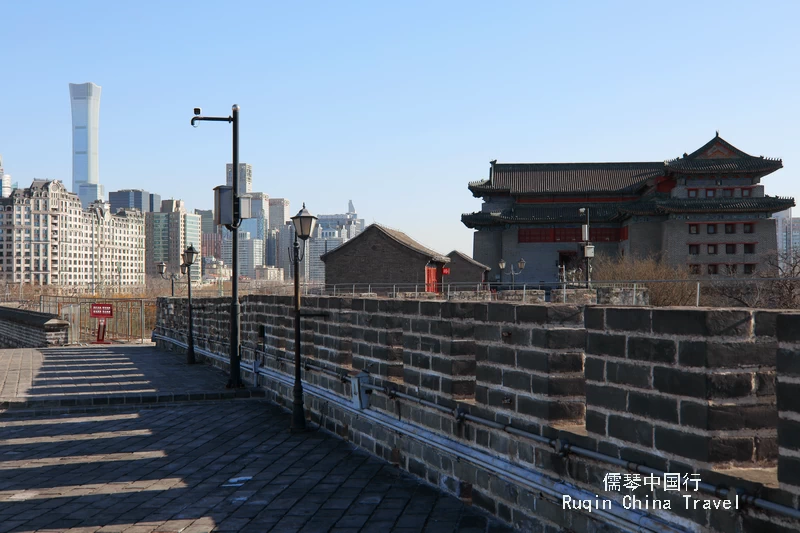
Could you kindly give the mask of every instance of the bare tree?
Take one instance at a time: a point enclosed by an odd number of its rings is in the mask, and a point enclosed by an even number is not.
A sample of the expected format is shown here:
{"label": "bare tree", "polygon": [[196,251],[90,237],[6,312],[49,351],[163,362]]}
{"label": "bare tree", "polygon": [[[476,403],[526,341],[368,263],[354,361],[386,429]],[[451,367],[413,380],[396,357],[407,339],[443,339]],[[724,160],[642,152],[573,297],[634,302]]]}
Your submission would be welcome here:
{"label": "bare tree", "polygon": [[[676,266],[668,264],[658,257],[650,256],[642,258],[617,256],[613,257],[601,255],[595,258],[592,269],[592,277],[594,281],[646,281],[642,284],[648,289],[651,306],[679,306],[694,305],[696,297],[696,283],[692,281],[692,277],[688,268],[684,265]],[[667,282],[656,282],[659,280],[675,280]]]}

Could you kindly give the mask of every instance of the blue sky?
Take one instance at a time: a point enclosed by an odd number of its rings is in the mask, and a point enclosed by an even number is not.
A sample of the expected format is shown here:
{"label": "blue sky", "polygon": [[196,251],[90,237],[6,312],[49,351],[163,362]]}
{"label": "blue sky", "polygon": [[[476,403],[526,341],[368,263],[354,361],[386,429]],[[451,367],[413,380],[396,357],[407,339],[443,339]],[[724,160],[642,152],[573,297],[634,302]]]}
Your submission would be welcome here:
{"label": "blue sky", "polygon": [[662,161],[693,151],[719,132],[725,139],[749,154],[783,158],[785,168],[765,179],[768,194],[800,197],[798,136],[800,64],[800,1],[755,2],[443,2],[110,2],[2,1],[0,113],[0,149],[6,171],[24,187],[34,178],[59,179],[71,185],[69,84],[91,81],[103,87],[100,116],[100,179],[107,191],[134,187],[185,200],[190,208],[211,208],[213,187],[224,182],[225,163],[230,161],[230,126],[205,122],[196,130],[189,126],[193,106],[201,106],[207,115],[228,115],[232,104],[241,105],[241,161],[253,164],[254,190],[290,199],[295,212],[304,201],[313,213],[343,213],[350,198],[364,219],[389,225],[444,253],[454,248],[472,252],[472,231],[460,224],[460,214],[478,210],[481,203],[468,192],[466,182],[486,177],[491,158],[501,162]]}

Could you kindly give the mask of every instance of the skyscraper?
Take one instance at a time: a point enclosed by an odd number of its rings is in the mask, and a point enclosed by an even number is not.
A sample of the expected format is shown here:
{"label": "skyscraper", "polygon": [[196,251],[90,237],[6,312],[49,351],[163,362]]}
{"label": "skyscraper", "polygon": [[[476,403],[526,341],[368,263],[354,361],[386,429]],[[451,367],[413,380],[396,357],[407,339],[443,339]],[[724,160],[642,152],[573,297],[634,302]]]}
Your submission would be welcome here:
{"label": "skyscraper", "polygon": [[205,235],[206,234],[212,234],[217,233],[217,229],[214,223],[214,219],[213,210],[209,210],[195,209],[194,214],[201,216],[201,233]]}
{"label": "skyscraper", "polygon": [[288,199],[280,198],[270,198],[268,202],[269,206],[269,227],[280,231],[284,224],[290,220],[290,203]]}
{"label": "skyscraper", "polygon": [[0,195],[4,198],[8,198],[11,194],[11,176],[4,173],[4,170],[2,160],[2,156],[0,156],[0,174],[1,184]]}
{"label": "skyscraper", "polygon": [[[240,163],[239,166],[238,178],[239,182],[239,194],[250,193],[252,190],[252,166],[245,163]],[[232,173],[233,165],[231,164],[226,164],[226,186],[232,186],[233,184]]]}
{"label": "skyscraper", "polygon": [[101,87],[92,83],[88,82],[81,84],[69,84],[72,115],[72,130],[73,146],[72,150],[73,168],[73,175],[72,192],[78,194],[84,208],[88,207],[91,202],[103,199],[104,195],[102,186],[99,181],[98,143],[99,123],[99,111],[101,92]]}
{"label": "skyscraper", "polygon": [[151,193],[140,189],[126,189],[122,190],[109,192],[109,201],[112,213],[115,213],[118,209],[125,208],[132,208],[139,209],[142,213],[159,211],[161,202],[160,195]]}
{"label": "skyscraper", "polygon": [[[167,265],[167,273],[178,273],[182,262],[181,255],[188,246],[192,245],[198,250],[201,246],[201,216],[187,213],[182,200],[169,199],[163,200],[160,212],[146,212],[146,252],[145,256],[146,264],[146,271],[148,275],[157,275],[157,264],[164,261]],[[192,282],[199,282],[201,278],[201,261],[197,260],[191,267]]]}
{"label": "skyscraper", "polygon": [[318,215],[318,225],[326,230],[340,230],[341,236],[350,239],[361,233],[365,228],[365,223],[364,219],[359,219],[351,199],[348,203],[348,212],[344,214]]}

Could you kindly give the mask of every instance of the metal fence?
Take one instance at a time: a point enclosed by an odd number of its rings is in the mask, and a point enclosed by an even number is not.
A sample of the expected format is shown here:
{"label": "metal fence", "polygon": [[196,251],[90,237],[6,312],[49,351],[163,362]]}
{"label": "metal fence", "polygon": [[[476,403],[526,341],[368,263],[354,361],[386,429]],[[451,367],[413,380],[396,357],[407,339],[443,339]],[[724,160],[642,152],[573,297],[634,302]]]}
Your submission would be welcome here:
{"label": "metal fence", "polygon": [[660,305],[691,305],[698,306],[737,305],[747,305],[748,299],[763,302],[759,305],[771,305],[755,297],[769,291],[785,291],[786,287],[795,287],[798,295],[796,305],[800,307],[800,277],[784,277],[780,278],[753,278],[622,280],[593,280],[588,283],[583,281],[523,283],[496,282],[486,283],[438,283],[434,285],[423,283],[412,283],[363,283],[325,285],[305,285],[302,292],[307,295],[354,297],[373,297],[450,300],[454,299],[507,300],[511,292],[516,300],[529,301],[542,298],[546,301],[558,301],[561,297],[559,291],[582,289],[627,289],[635,295],[638,291],[647,290],[651,297],[668,301]]}
{"label": "metal fence", "polygon": [[90,306],[94,303],[106,303],[112,305],[113,313],[113,318],[107,319],[105,336],[106,340],[131,342],[136,341],[144,342],[149,341],[156,322],[156,299],[137,299],[85,298],[69,296],[41,295],[39,301],[39,311],[57,315],[70,323],[69,336],[69,343],[81,343],[90,342],[96,338],[98,319],[90,317]]}

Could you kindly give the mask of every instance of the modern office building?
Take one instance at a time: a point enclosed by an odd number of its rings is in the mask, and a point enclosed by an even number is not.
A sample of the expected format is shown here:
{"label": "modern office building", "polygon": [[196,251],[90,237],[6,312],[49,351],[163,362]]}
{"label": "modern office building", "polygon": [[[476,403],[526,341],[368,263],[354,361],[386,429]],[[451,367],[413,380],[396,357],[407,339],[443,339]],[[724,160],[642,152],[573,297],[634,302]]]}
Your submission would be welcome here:
{"label": "modern office building", "polygon": [[[263,266],[263,241],[254,237],[248,232],[239,231],[238,256],[239,275],[255,279],[255,271],[257,267]],[[222,249],[223,262],[227,265],[232,265],[232,239],[223,240]]]}
{"label": "modern office building", "polygon": [[[293,253],[293,247],[295,231],[292,222],[288,221],[283,225],[278,234],[278,238],[279,262],[278,267],[283,269],[286,280],[294,280]],[[300,277],[301,281],[306,280],[310,269],[310,254],[308,253],[308,246],[309,240],[305,241],[300,241],[300,251],[302,258],[300,264]]]}
{"label": "modern office building", "polygon": [[3,166],[2,157],[0,154],[0,197],[6,198],[10,196],[12,191],[11,182],[11,175],[5,174]]}
{"label": "modern office building", "polygon": [[[182,262],[181,255],[190,244],[200,251],[202,246],[201,237],[201,219],[199,215],[187,213],[183,200],[168,199],[162,201],[160,212],[150,212],[145,214],[146,228],[146,271],[149,276],[158,276],[158,263],[163,262],[167,264],[167,273],[179,273]],[[198,258],[191,267],[192,282],[200,282],[202,275],[202,261]]]}
{"label": "modern office building", "polygon": [[793,237],[792,232],[793,226],[792,209],[790,208],[773,214],[772,218],[775,219],[777,234],[777,251],[780,256],[784,256],[793,250]]}
{"label": "modern office building", "polygon": [[290,209],[290,202],[288,199],[280,198],[270,198],[268,202],[269,204],[269,227],[280,231],[284,224],[289,221],[291,216]]}
{"label": "modern office building", "polygon": [[203,235],[217,233],[217,228],[214,223],[214,219],[213,210],[207,210],[195,209],[194,214],[201,216],[201,232]]}
{"label": "modern office building", "polygon": [[98,151],[99,129],[99,112],[101,93],[101,87],[92,83],[69,84],[72,116],[72,138],[73,142],[72,151],[73,171],[72,192],[78,195],[84,208],[88,207],[92,202],[104,199],[103,188],[99,181],[99,162]]}
{"label": "modern office building", "polygon": [[218,259],[222,259],[222,237],[221,233],[203,233],[201,237],[202,248],[201,252],[203,257],[210,257]]}
{"label": "modern office building", "polygon": [[318,214],[318,222],[315,234],[309,240],[309,271],[308,282],[324,284],[325,280],[325,263],[319,258],[360,234],[365,229],[364,219],[359,219],[355,210],[353,203],[349,200],[347,214]]}
{"label": "modern office building", "polygon": [[325,281],[325,264],[319,257],[337,248],[349,240],[344,229],[328,229],[318,224],[316,228],[315,233],[308,241],[308,282],[324,285]]}
{"label": "modern office building", "polygon": [[161,200],[160,195],[139,189],[125,189],[123,190],[109,192],[109,201],[112,212],[116,212],[116,210],[125,208],[132,209],[139,209],[142,213],[160,211]]}
{"label": "modern office building", "polygon": [[15,189],[10,197],[0,199],[0,252],[0,278],[9,283],[31,283],[37,285],[57,285],[70,287],[77,291],[99,293],[121,292],[145,286],[145,223],[141,212],[134,210],[123,210],[112,214],[108,203],[96,202],[83,210],[79,197],[70,191],[59,181],[34,180],[30,188]]}
{"label": "modern office building", "polygon": [[495,267],[502,258],[510,264],[523,257],[528,265],[516,280],[522,282],[557,281],[560,267],[574,268],[580,264],[583,245],[582,225],[589,221],[589,240],[595,247],[595,254],[632,257],[658,256],[671,265],[685,265],[695,274],[705,276],[753,274],[763,267],[761,258],[776,250],[776,225],[772,214],[794,206],[794,199],[766,195],[762,179],[783,167],[781,160],[751,156],[717,136],[692,153],[669,161],[622,163],[490,163],[489,179],[470,183],[468,187],[474,196],[484,199],[481,211],[462,215],[462,221],[467,227],[475,229],[473,259],[493,268],[489,279],[497,281],[499,274]]}
{"label": "modern office building", "polygon": [[352,200],[348,202],[348,212],[344,214],[318,215],[318,224],[328,230],[340,230],[343,237],[349,239],[354,237],[363,231],[365,227],[365,223],[364,219],[359,219],[355,210]]}
{"label": "modern office building", "polygon": [[[239,180],[239,194],[251,193],[252,189],[252,166],[245,163],[239,163],[238,182]],[[233,179],[232,175],[233,165],[231,164],[226,164],[226,186],[233,186]]]}
{"label": "modern office building", "polygon": [[251,218],[242,220],[239,230],[241,232],[250,232],[251,238],[260,240],[262,243],[262,253],[265,255],[262,258],[262,265],[266,260],[266,256],[265,252],[267,244],[269,225],[269,199],[268,195],[258,192],[252,192],[247,195],[251,200]]}

